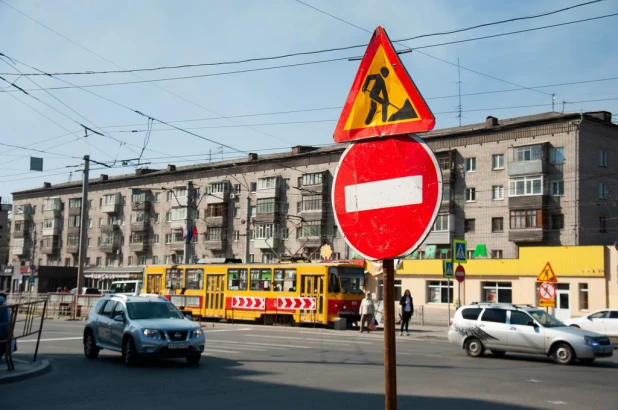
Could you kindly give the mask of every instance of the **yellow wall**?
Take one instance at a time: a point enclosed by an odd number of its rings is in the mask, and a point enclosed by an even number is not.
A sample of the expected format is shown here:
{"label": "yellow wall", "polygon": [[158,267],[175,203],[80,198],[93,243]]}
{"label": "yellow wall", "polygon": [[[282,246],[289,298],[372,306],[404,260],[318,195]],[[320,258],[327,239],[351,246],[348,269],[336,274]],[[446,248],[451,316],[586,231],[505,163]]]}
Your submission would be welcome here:
{"label": "yellow wall", "polygon": [[[604,246],[562,246],[560,247],[541,247],[519,248],[519,259],[470,259],[464,265],[467,276],[532,276],[537,277],[548,261],[559,281],[561,277],[605,277]],[[403,275],[411,275],[442,274],[442,260],[404,260],[402,266],[396,273]]]}
{"label": "yellow wall", "polygon": [[608,295],[609,303],[608,307],[611,308],[618,309],[618,252],[614,246],[608,246]]}

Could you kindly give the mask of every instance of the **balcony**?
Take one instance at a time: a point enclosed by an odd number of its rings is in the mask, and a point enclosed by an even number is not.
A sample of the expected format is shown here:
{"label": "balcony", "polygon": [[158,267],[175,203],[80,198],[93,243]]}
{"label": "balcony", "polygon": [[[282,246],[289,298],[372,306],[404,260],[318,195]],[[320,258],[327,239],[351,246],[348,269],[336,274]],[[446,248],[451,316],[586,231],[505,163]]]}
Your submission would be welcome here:
{"label": "balcony", "polygon": [[19,226],[16,224],[13,229],[13,238],[25,238],[29,236],[29,223],[25,222],[22,222]]}
{"label": "balcony", "polygon": [[49,228],[43,228],[42,231],[42,235],[45,236],[56,236],[60,235],[61,229],[58,227],[51,227]]}
{"label": "balcony", "polygon": [[66,248],[68,253],[73,254],[78,254],[79,252],[79,242],[72,244],[67,244],[67,246]]}
{"label": "balcony", "polygon": [[115,222],[114,224],[102,225],[101,228],[101,232],[103,233],[107,233],[117,231],[121,230],[120,229],[119,224],[118,226]]}
{"label": "balcony", "polygon": [[15,221],[29,221],[31,218],[32,208],[30,204],[26,204],[22,205],[15,205],[13,208],[13,212],[12,219]]}
{"label": "balcony", "polygon": [[145,220],[141,221],[131,222],[130,228],[131,232],[139,232],[146,231],[150,227],[150,223],[149,220]]}
{"label": "balcony", "polygon": [[81,207],[70,207],[68,210],[69,217],[70,216],[77,216],[81,214]]}
{"label": "balcony", "polygon": [[175,242],[170,242],[169,245],[170,249],[174,251],[183,251],[185,242],[183,241],[173,241]]}
{"label": "balcony", "polygon": [[99,250],[104,253],[113,253],[117,251],[120,248],[118,243],[101,243],[99,246]]}
{"label": "balcony", "polygon": [[170,226],[172,230],[180,230],[180,228],[185,226],[186,222],[186,220],[185,219],[181,219],[179,220],[174,220],[170,221]]}
{"label": "balcony", "polygon": [[450,245],[454,237],[454,232],[444,231],[430,231],[427,237],[423,243],[427,245]]}
{"label": "balcony", "polygon": [[149,190],[141,190],[141,193],[138,195],[133,195],[132,198],[131,210],[136,211],[144,210],[145,211],[149,211],[151,207],[152,196],[152,192]]}
{"label": "balcony", "polygon": [[509,229],[509,241],[519,243],[528,243],[532,242],[534,243],[543,242],[545,238],[545,232],[543,228],[527,228],[523,229]]}
{"label": "balcony", "polygon": [[205,249],[212,250],[222,250],[226,249],[226,240],[205,240],[204,245]]}
{"label": "balcony", "polygon": [[59,250],[59,244],[58,237],[53,236],[52,239],[47,239],[47,241],[44,237],[43,243],[41,246],[41,253],[48,255],[57,253]]}
{"label": "balcony", "polygon": [[256,199],[279,198],[283,190],[281,189],[282,181],[280,177],[275,177],[275,181],[273,186],[268,188],[260,187],[260,182],[258,182],[258,187],[256,191]]}
{"label": "balcony", "polygon": [[303,247],[308,248],[316,248],[321,246],[322,244],[322,237],[318,236],[307,236],[305,237],[301,237],[300,236],[299,241]]}
{"label": "balcony", "polygon": [[[205,199],[205,200],[207,204],[228,203],[231,198],[231,194],[228,189],[226,192],[214,192],[206,194]],[[239,195],[237,194],[232,194],[234,195],[234,199]]]}
{"label": "balcony", "polygon": [[22,245],[20,246],[12,246],[11,249],[11,254],[13,255],[20,256],[24,256],[28,254],[28,250],[29,246],[27,245]]}
{"label": "balcony", "polygon": [[135,243],[130,243],[129,246],[130,251],[135,252],[147,252],[149,249],[149,243],[147,242],[133,242]]}
{"label": "balcony", "polygon": [[537,174],[547,174],[547,161],[546,159],[547,143],[524,146],[508,148],[507,155],[508,160],[507,169],[509,176],[515,176]]}
{"label": "balcony", "polygon": [[60,198],[51,198],[49,199],[45,199],[43,203],[43,218],[57,218],[61,216],[62,204]]}
{"label": "balcony", "polygon": [[326,210],[324,209],[319,209],[317,210],[302,210],[300,213],[301,218],[306,221],[325,221],[326,219]]}
{"label": "balcony", "polygon": [[207,217],[205,218],[205,222],[207,227],[224,227],[226,224],[226,218],[223,216],[215,216],[213,217]]}
{"label": "balcony", "polygon": [[109,195],[104,195],[103,202],[101,206],[101,212],[105,213],[112,214],[120,212],[122,206],[121,201],[121,197],[120,193]]}
{"label": "balcony", "polygon": [[255,248],[260,249],[276,249],[279,245],[279,238],[271,237],[269,238],[258,238],[254,239],[253,244]]}
{"label": "balcony", "polygon": [[547,197],[548,196],[539,194],[540,195],[530,195],[509,197],[508,201],[508,205],[509,209],[514,210],[537,209],[543,209],[544,205],[546,205]]}
{"label": "balcony", "polygon": [[279,210],[275,212],[269,213],[265,213],[257,214],[254,219],[256,224],[268,224],[277,223],[279,220],[280,215]]}
{"label": "balcony", "polygon": [[81,232],[81,228],[79,227],[71,226],[67,228],[67,234],[70,235],[79,235]]}

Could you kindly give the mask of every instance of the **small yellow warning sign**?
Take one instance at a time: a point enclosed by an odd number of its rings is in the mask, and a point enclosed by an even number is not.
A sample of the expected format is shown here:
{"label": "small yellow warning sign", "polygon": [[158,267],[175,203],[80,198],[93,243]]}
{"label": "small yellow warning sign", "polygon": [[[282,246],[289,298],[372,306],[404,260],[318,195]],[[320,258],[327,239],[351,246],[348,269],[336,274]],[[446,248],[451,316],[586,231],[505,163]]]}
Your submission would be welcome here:
{"label": "small yellow warning sign", "polygon": [[556,303],[555,297],[554,299],[544,300],[546,299],[539,299],[539,307],[555,307]]}
{"label": "small yellow warning sign", "polygon": [[547,262],[545,266],[538,276],[537,279],[538,282],[545,282],[555,283],[559,282],[549,262]]}

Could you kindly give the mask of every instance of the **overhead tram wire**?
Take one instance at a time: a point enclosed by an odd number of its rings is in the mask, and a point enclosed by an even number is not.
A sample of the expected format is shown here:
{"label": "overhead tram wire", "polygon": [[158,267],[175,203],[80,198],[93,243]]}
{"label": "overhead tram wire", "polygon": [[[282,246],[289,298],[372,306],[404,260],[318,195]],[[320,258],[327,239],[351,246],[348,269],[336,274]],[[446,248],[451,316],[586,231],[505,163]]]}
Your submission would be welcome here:
{"label": "overhead tram wire", "polygon": [[[367,44],[356,45],[302,52],[291,53],[287,54],[274,56],[253,58],[230,61],[207,63],[185,64],[180,65],[133,69],[125,69],[74,41],[2,0],[0,2],[29,19],[51,31],[77,46],[93,54],[111,64],[121,69],[119,70],[93,71],[77,72],[67,72],[49,73],[52,75],[92,75],[105,74],[128,73],[200,67],[241,64],[260,61],[265,61],[281,59],[298,56],[312,55],[353,49],[358,48],[365,48]],[[493,26],[517,21],[530,20],[560,13],[577,8],[587,6],[605,1],[606,0],[594,0],[547,12],[526,16],[516,17],[498,21],[480,24],[464,28],[440,32],[424,34],[397,40],[395,42],[401,42],[437,36],[449,35],[472,30],[480,28]],[[297,0],[300,3],[306,6],[359,29],[364,29],[301,1]],[[45,75],[40,73],[28,73],[24,75],[36,76]]]}

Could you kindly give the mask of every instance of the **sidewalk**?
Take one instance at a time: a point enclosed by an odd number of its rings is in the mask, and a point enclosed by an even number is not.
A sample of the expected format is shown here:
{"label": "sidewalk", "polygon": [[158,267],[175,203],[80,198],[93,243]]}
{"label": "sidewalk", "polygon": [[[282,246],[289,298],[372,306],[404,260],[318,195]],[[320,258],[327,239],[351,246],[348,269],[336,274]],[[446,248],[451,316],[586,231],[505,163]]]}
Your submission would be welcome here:
{"label": "sidewalk", "polygon": [[[408,332],[410,335],[410,337],[432,339],[437,339],[446,340],[448,336],[448,329],[446,326],[422,325],[414,324],[410,323]],[[377,327],[378,332],[384,330],[383,324],[381,322]],[[400,326],[396,324],[395,331],[397,337],[399,334]]]}
{"label": "sidewalk", "polygon": [[45,373],[52,369],[48,360],[38,360],[34,362],[13,358],[13,362],[15,366],[15,371],[8,371],[4,357],[0,363],[0,385],[11,383],[36,377]]}

